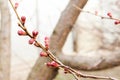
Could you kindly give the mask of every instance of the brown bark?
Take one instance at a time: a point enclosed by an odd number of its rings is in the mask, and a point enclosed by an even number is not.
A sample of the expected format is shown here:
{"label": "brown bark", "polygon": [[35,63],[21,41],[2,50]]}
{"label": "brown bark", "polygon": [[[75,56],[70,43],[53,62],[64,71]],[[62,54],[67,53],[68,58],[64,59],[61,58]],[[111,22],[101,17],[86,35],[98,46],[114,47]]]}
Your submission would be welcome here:
{"label": "brown bark", "polygon": [[[103,69],[110,68],[120,65],[120,47],[119,42],[120,44],[120,39],[118,37],[112,41],[112,43],[109,42],[109,39],[106,38],[105,35],[102,30],[95,28],[91,30],[92,29],[81,27],[79,26],[78,28],[77,26],[71,31],[74,31],[74,41],[78,44],[73,46],[75,46],[77,55],[72,56],[68,56],[67,54],[67,56],[63,55],[64,54],[58,55],[58,56],[63,63],[67,65],[72,67],[73,68],[83,70],[98,70]],[[119,37],[119,32],[114,32],[115,35],[116,33]],[[105,33],[111,33],[109,32],[105,31],[107,32]],[[114,35],[112,37],[116,38],[114,36]],[[111,34],[113,34],[112,32]],[[81,29],[78,29],[79,28]]]}
{"label": "brown bark", "polygon": [[0,8],[1,12],[0,10],[1,14],[1,18],[0,33],[0,80],[10,80],[10,13],[8,7],[7,0],[0,0]]}
{"label": "brown bark", "polygon": [[[55,30],[53,31],[53,35],[52,33],[50,44],[51,42],[50,47],[50,49],[55,55],[60,52],[62,48],[66,40],[66,39],[74,24],[77,19],[77,18],[79,15],[80,11],[73,7],[73,5],[75,5],[79,7],[83,8],[87,1],[88,0],[70,0],[70,1],[67,6],[65,10],[62,13],[57,25],[56,26]],[[59,70],[52,68],[54,69],[49,68],[44,65],[44,63],[49,61],[46,57],[45,59],[43,58],[39,58],[33,68],[28,77],[28,80],[49,80],[47,79],[51,80],[57,75],[57,71]]]}
{"label": "brown bark", "polygon": [[65,64],[72,67],[73,68],[81,70],[97,70],[109,68],[120,65],[120,50],[114,51],[105,50],[101,50],[99,51],[98,51],[86,54],[85,52],[85,54],[81,54],[73,56],[68,56],[68,55],[66,56],[62,54],[58,56],[61,61]]}
{"label": "brown bark", "polygon": [[[51,37],[52,43],[51,41],[51,48],[54,49],[62,49],[63,46],[66,40],[69,33],[73,27],[79,15],[80,11],[75,8],[74,5],[79,6],[77,7],[83,8],[87,1],[88,0],[71,0],[66,8],[62,13],[57,25],[56,26],[55,30],[53,31],[53,35]],[[58,45],[56,46],[52,46],[53,45]]]}

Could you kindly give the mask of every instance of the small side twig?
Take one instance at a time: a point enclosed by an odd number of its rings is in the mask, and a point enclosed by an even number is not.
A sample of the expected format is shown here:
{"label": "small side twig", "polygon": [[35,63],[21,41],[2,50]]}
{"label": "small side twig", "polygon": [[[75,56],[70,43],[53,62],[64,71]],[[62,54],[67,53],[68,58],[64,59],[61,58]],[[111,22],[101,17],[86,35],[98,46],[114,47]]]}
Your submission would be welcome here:
{"label": "small side twig", "polygon": [[105,16],[99,15],[97,11],[93,12],[95,13],[88,11],[84,10],[77,6],[73,4],[73,8],[74,7],[82,12],[86,13],[100,17],[102,19],[108,19],[115,20],[114,24],[116,24],[114,25],[120,24],[120,19],[114,18],[110,12],[107,13],[107,17]]}

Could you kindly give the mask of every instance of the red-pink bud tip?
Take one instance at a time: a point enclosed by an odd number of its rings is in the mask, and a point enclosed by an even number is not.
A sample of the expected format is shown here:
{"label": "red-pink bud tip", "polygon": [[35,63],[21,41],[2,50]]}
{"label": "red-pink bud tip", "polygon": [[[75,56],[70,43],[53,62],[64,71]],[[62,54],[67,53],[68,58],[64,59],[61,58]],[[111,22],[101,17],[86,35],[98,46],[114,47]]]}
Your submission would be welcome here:
{"label": "red-pink bud tip", "polygon": [[50,39],[48,38],[50,37],[45,37],[45,39],[44,37],[45,41]]}
{"label": "red-pink bud tip", "polygon": [[29,40],[29,44],[33,44],[35,40],[32,38]]}
{"label": "red-pink bud tip", "polygon": [[54,61],[52,61],[51,64],[52,67],[58,67],[60,65]]}
{"label": "red-pink bud tip", "polygon": [[47,57],[48,55],[48,54],[44,52],[40,52],[40,56],[43,57]]}
{"label": "red-pink bud tip", "polygon": [[50,65],[51,67],[51,62],[49,62],[45,64],[49,67]]}
{"label": "red-pink bud tip", "polygon": [[49,48],[49,38],[47,37],[45,37],[45,41],[44,41],[46,49],[47,51]]}
{"label": "red-pink bud tip", "polygon": [[49,47],[49,44],[47,43],[46,42],[45,47]]}
{"label": "red-pink bud tip", "polygon": [[18,32],[18,35],[26,35],[26,32],[21,30],[18,30],[17,34]]}
{"label": "red-pink bud tip", "polygon": [[116,25],[120,24],[120,20],[119,22],[118,20],[113,23]]}
{"label": "red-pink bud tip", "polygon": [[24,22],[25,24],[26,18],[25,16],[21,16],[21,20],[23,24]]}
{"label": "red-pink bud tip", "polygon": [[35,30],[33,31],[32,32],[33,37],[36,37],[37,36],[39,32]]}
{"label": "red-pink bud tip", "polygon": [[46,63],[47,66],[50,67],[48,66],[55,67],[59,67],[59,64],[54,61]]}
{"label": "red-pink bud tip", "polygon": [[16,2],[15,5],[15,9],[17,9],[19,5],[20,4]]}
{"label": "red-pink bud tip", "polygon": [[111,19],[112,15],[110,12],[109,12],[108,11],[107,16],[109,16]]}

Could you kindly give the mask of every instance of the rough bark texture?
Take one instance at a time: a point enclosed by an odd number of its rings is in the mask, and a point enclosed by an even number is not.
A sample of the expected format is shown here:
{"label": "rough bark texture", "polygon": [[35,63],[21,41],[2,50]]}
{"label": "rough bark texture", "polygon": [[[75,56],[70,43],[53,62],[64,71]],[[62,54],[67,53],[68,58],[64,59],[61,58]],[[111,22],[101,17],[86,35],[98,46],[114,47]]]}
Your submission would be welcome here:
{"label": "rough bark texture", "polygon": [[7,0],[0,0],[0,6],[1,18],[0,33],[0,80],[10,80],[10,49],[11,51],[10,44],[10,15],[8,7]]}
{"label": "rough bark texture", "polygon": [[78,27],[74,30],[73,29],[74,33],[74,42],[77,43],[73,46],[75,46],[77,55],[71,56],[60,55],[58,56],[63,63],[77,69],[86,70],[98,70],[103,69],[110,68],[120,65],[120,37],[119,39],[120,33],[118,29],[118,31],[110,32],[109,30],[104,32],[103,30],[98,29],[94,27],[93,29],[85,28],[87,26],[84,26],[84,28],[80,26]]}
{"label": "rough bark texture", "polygon": [[[54,49],[60,49],[58,50],[62,49],[63,46],[66,40],[69,33],[73,27],[79,15],[80,11],[74,7],[74,5],[79,6],[77,7],[83,8],[87,1],[88,0],[71,0],[66,8],[62,13],[59,22],[58,20],[58,24],[57,24],[52,36],[51,37],[52,42],[51,43],[51,48]],[[52,46],[55,45],[57,46]]]}
{"label": "rough bark texture", "polygon": [[61,61],[65,64],[72,67],[73,68],[81,70],[97,70],[109,68],[116,66],[120,64],[120,52],[119,50],[117,51],[112,52],[107,50],[99,50],[101,51],[92,52],[88,54],[83,54],[85,53],[73,56],[60,55],[58,56]]}
{"label": "rough bark texture", "polygon": [[[80,11],[73,7],[73,5],[75,5],[79,7],[83,8],[87,1],[88,0],[70,0],[70,1],[67,6],[65,10],[62,13],[57,25],[56,26],[56,27],[51,37],[50,48],[50,49],[52,52],[53,53],[56,55],[58,52],[59,54],[59,50],[61,53],[61,50],[66,40],[66,39],[74,24],[77,19],[77,18],[79,15]],[[33,68],[28,77],[28,80],[52,80],[57,74],[58,69],[52,69],[45,66],[44,63],[49,61],[46,57],[45,59],[43,58],[39,58]]]}

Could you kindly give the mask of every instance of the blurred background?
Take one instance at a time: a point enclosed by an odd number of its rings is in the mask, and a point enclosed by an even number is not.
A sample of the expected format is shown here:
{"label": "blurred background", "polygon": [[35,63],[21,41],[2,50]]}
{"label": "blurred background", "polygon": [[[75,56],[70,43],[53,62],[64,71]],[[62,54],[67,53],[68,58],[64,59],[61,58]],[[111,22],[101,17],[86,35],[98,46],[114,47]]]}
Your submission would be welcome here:
{"label": "blurred background", "polygon": [[[89,53],[94,53],[100,49],[101,48],[108,49],[106,50],[113,51],[120,50],[120,41],[119,37],[120,29],[120,25],[114,25],[114,21],[112,20],[106,19],[102,19],[99,17],[88,13],[82,12],[78,18],[77,23],[73,26],[75,26],[67,39],[67,40],[63,48],[63,52],[67,55],[73,55],[77,53],[77,55],[83,54],[84,53],[85,55],[89,55]],[[62,12],[66,7],[69,1],[70,0],[12,0],[14,3],[17,2],[19,3],[19,6],[17,10],[20,16],[26,16],[27,20],[26,24],[25,24],[30,32],[33,30],[39,30],[39,35],[37,39],[39,42],[43,43],[45,35],[50,37],[59,19]],[[17,32],[20,28],[18,27],[17,22],[18,22],[14,12],[9,4],[10,13],[11,17],[11,72],[10,70],[11,74],[10,76],[11,80],[26,80],[30,71],[35,63],[38,57],[41,50],[33,46],[28,44],[29,37],[19,36],[18,36]],[[112,13],[113,16],[119,19],[120,17],[120,1],[118,0],[110,0],[106,1],[102,0],[89,0],[84,8],[84,10],[88,11],[93,12],[93,13],[97,11],[99,15],[107,16],[108,12]],[[91,74],[103,76],[108,76],[117,78],[119,80],[120,76],[119,72],[120,70],[120,66],[102,70],[90,71],[85,71],[81,70],[81,72],[88,74]],[[68,74],[66,75],[61,69],[58,76],[53,80],[73,80],[72,76]],[[81,80],[94,80],[92,79],[82,79],[81,77]],[[73,43],[75,42],[76,44]]]}

